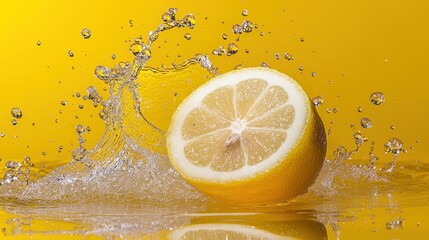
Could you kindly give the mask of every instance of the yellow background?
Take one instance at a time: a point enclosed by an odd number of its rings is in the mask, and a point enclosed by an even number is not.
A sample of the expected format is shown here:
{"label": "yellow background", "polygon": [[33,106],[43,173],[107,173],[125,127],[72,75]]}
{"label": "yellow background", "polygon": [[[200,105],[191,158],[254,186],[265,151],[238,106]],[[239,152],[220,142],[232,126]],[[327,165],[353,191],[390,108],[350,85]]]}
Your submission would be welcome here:
{"label": "yellow background", "polygon": [[[34,161],[69,161],[71,152],[78,145],[74,128],[79,123],[91,127],[87,147],[93,146],[101,136],[104,128],[103,122],[97,116],[100,108],[94,109],[90,102],[71,96],[77,92],[84,95],[88,86],[93,85],[105,96],[102,90],[106,85],[93,76],[95,65],[112,66],[119,61],[131,60],[133,56],[128,52],[129,41],[141,35],[146,39],[147,33],[152,30],[161,22],[160,16],[169,7],[179,7],[178,16],[193,12],[198,20],[195,29],[180,29],[164,33],[153,49],[154,58],[150,65],[158,66],[163,63],[180,62],[196,53],[210,53],[214,49],[235,41],[236,37],[231,30],[232,25],[247,19],[259,26],[251,34],[242,34],[238,43],[240,51],[232,57],[210,55],[213,62],[223,72],[230,70],[236,65],[255,66],[264,62],[296,79],[304,88],[310,97],[322,95],[326,102],[318,108],[327,128],[332,127],[328,155],[340,144],[353,148],[353,132],[360,130],[359,121],[361,117],[369,117],[373,123],[373,128],[361,131],[376,142],[376,148],[380,157],[390,159],[382,153],[383,143],[393,136],[400,138],[407,148],[414,144],[415,149],[401,159],[426,160],[427,156],[423,149],[429,135],[426,110],[429,104],[426,100],[427,80],[427,59],[429,52],[427,45],[429,17],[425,13],[429,6],[427,1],[317,1],[165,1],[161,2],[131,1],[124,3],[116,1],[17,1],[3,0],[0,4],[0,23],[1,35],[0,44],[2,77],[0,83],[0,131],[7,135],[0,139],[0,157],[4,160],[20,160],[27,155]],[[374,91],[385,92],[386,102],[378,107],[370,103],[369,96]],[[10,110],[14,107],[21,108],[24,116],[12,127]],[[91,38],[86,40],[79,34],[85,26],[93,32]],[[283,57],[285,52],[292,54],[296,60],[288,61]],[[329,114],[325,112],[326,108],[337,108],[339,112]],[[189,42],[182,36],[188,31],[193,35]],[[246,18],[241,15],[243,8],[250,12]],[[57,151],[59,144],[65,148],[60,155]],[[62,100],[68,100],[68,106],[59,105]],[[278,52],[282,57],[277,61],[273,55]],[[228,40],[222,40],[222,33],[228,34]],[[67,53],[71,49],[75,55],[72,59]],[[363,112],[357,113],[357,106],[362,106]],[[366,151],[362,151],[361,158],[367,157]],[[304,67],[302,74],[298,69],[299,65]],[[356,125],[356,130],[351,130],[350,124]],[[111,54],[116,54],[116,60],[111,59]],[[85,106],[82,110],[78,108],[79,103]],[[395,130],[390,130],[389,125],[395,125]],[[134,21],[132,28],[128,20]],[[316,78],[310,75],[316,71]],[[39,39],[42,45],[35,44]]]}
{"label": "yellow background", "polygon": [[[242,34],[238,42],[239,52],[231,57],[209,56],[222,73],[233,69],[235,65],[255,66],[265,62],[271,67],[288,74],[299,82],[311,98],[321,94],[326,102],[318,108],[327,129],[332,127],[332,133],[328,138],[328,157],[332,157],[332,151],[340,144],[353,149],[353,132],[360,130],[376,143],[376,153],[384,161],[392,158],[383,154],[383,143],[392,137],[397,137],[403,141],[409,154],[400,156],[400,161],[429,161],[425,148],[429,135],[427,110],[429,106],[426,95],[428,88],[428,72],[429,2],[424,0],[374,1],[369,0],[357,1],[332,0],[328,1],[250,1],[84,1],[23,1],[1,0],[0,5],[0,55],[1,61],[0,98],[0,131],[7,135],[0,138],[0,150],[1,166],[8,160],[21,160],[27,155],[35,162],[62,164],[71,160],[71,151],[77,147],[76,124],[91,126],[92,131],[86,135],[88,148],[97,143],[103,133],[104,125],[98,114],[101,108],[94,109],[90,102],[72,96],[79,92],[85,96],[87,86],[94,85],[106,98],[108,94],[101,89],[108,86],[94,77],[94,69],[96,65],[112,66],[119,61],[132,60],[128,47],[133,38],[142,35],[144,39],[161,21],[160,17],[170,6],[179,8],[178,17],[190,12],[196,16],[197,22],[195,29],[181,29],[163,33],[152,51],[154,58],[150,65],[157,66],[181,61],[198,53],[210,53],[214,49],[235,41],[236,37],[231,30],[232,25],[247,19],[259,26],[252,33]],[[378,107],[369,102],[369,95],[375,91],[385,92],[386,102]],[[10,110],[18,106],[24,113],[16,126],[12,126]],[[361,117],[369,117],[373,123],[373,129],[363,129],[358,125]],[[90,39],[83,39],[80,33],[83,28],[88,28],[93,32]],[[286,51],[292,54],[296,60],[288,61],[283,57]],[[367,159],[368,147],[359,154],[358,158]],[[326,108],[337,108],[339,112],[327,114]],[[182,36],[189,31],[193,38],[189,41]],[[246,18],[241,15],[243,8],[250,12]],[[68,49],[74,52],[73,59],[67,55]],[[57,151],[59,144],[64,147],[62,154]],[[280,53],[281,59],[275,60],[274,53]],[[64,100],[69,101],[65,107],[59,103]],[[228,34],[228,40],[221,39],[224,33]],[[358,105],[364,109],[362,113],[357,112]],[[111,54],[116,54],[116,59],[112,61]],[[79,109],[78,104],[84,104],[84,109]],[[391,130],[389,125],[394,125],[397,129]],[[299,66],[305,67],[302,72],[298,70]],[[349,124],[354,124],[356,128],[352,129]],[[310,75],[316,71],[316,78]],[[42,45],[37,46],[38,39]]]}

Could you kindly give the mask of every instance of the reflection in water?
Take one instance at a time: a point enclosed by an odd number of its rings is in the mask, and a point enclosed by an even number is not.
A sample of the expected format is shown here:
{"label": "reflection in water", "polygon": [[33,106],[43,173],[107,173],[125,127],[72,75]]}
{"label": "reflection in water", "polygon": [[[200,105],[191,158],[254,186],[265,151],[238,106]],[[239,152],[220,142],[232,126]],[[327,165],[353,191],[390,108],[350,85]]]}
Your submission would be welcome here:
{"label": "reflection in water", "polygon": [[49,235],[54,234],[95,235],[107,239],[244,239],[328,239],[324,224],[315,220],[311,213],[299,212],[282,212],[275,208],[267,209],[267,213],[263,213],[260,209],[253,212],[244,211],[235,213],[233,209],[224,209],[217,213],[207,212],[202,205],[191,203],[186,205],[168,206],[147,206],[136,203],[128,203],[122,205],[107,203],[99,203],[78,205],[74,204],[54,204],[47,206],[34,206],[6,207],[7,211],[13,213],[6,221],[8,228],[5,232],[9,235],[22,234],[28,235],[37,234]]}

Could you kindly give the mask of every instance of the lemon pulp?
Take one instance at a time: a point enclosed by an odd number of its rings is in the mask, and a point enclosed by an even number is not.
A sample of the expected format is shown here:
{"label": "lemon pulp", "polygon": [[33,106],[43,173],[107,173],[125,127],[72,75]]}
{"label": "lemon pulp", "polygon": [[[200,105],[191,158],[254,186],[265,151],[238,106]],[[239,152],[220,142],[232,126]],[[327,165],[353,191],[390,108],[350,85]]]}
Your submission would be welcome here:
{"label": "lemon pulp", "polygon": [[322,165],[326,152],[326,139],[323,124],[307,96],[299,85],[286,75],[267,68],[248,68],[230,72],[216,77],[193,92],[178,108],[172,119],[167,138],[167,147],[172,164],[187,181],[204,193],[222,201],[237,204],[261,204],[283,202],[304,192],[314,181]]}

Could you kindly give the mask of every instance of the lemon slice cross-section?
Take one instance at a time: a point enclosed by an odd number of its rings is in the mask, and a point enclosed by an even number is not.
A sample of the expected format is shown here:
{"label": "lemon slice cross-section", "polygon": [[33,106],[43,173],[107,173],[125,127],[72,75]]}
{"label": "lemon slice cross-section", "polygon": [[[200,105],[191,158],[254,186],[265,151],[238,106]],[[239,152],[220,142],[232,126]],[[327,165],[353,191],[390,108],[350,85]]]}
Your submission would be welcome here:
{"label": "lemon slice cross-section", "polygon": [[202,192],[219,200],[236,204],[259,204],[283,202],[304,192],[314,181],[321,169],[326,152],[326,139],[323,124],[311,102],[301,87],[288,76],[274,70],[263,68],[248,68],[230,72],[216,77],[197,89],[183,101],[174,114],[167,136],[167,147],[170,159],[175,169],[190,183]]}

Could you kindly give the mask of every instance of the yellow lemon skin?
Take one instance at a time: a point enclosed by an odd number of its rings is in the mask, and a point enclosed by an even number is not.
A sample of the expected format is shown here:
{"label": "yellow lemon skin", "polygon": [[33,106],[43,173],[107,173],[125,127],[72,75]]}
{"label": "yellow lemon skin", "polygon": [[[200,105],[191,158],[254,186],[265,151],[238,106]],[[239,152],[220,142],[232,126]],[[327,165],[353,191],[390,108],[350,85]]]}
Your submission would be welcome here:
{"label": "yellow lemon skin", "polygon": [[321,169],[326,155],[326,136],[324,126],[316,110],[309,99],[307,103],[309,114],[308,122],[302,133],[301,138],[283,160],[276,166],[270,169],[265,172],[247,179],[223,182],[210,182],[206,180],[190,178],[182,174],[186,181],[205,194],[212,197],[217,200],[230,205],[259,205],[281,203],[285,202],[305,192],[313,184]]}

